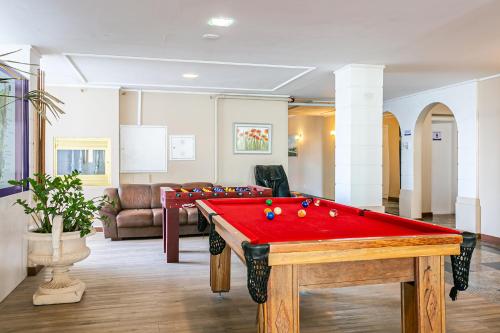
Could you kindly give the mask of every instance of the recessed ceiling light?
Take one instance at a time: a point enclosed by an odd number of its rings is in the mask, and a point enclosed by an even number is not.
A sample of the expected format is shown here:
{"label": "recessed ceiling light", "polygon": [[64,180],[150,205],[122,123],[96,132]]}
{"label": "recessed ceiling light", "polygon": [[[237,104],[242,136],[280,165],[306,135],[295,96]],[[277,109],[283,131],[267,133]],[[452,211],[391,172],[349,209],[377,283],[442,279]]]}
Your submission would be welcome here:
{"label": "recessed ceiling light", "polygon": [[197,78],[199,76],[198,74],[190,73],[186,73],[182,75],[184,78],[191,79]]}
{"label": "recessed ceiling light", "polygon": [[202,38],[206,39],[215,40],[221,37],[219,36],[221,35],[208,33],[203,35],[202,34]]}
{"label": "recessed ceiling light", "polygon": [[208,24],[211,26],[226,27],[230,26],[234,23],[234,19],[233,18],[221,17],[214,17],[209,19]]}

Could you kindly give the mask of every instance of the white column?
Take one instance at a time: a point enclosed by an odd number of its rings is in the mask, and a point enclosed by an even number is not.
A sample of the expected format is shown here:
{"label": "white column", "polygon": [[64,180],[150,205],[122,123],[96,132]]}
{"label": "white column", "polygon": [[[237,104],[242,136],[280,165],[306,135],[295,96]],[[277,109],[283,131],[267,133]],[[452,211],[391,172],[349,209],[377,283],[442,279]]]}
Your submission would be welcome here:
{"label": "white column", "polygon": [[335,197],[337,202],[362,208],[383,211],[382,196],[382,139],[383,103],[383,71],[385,66],[350,64],[335,71],[336,140],[335,155]]}

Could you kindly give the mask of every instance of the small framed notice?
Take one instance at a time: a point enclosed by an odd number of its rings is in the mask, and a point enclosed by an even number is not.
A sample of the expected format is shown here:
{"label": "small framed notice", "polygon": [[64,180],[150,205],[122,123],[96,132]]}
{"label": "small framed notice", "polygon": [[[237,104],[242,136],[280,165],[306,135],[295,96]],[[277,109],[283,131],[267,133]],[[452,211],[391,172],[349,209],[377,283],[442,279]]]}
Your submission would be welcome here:
{"label": "small framed notice", "polygon": [[170,160],[195,160],[195,135],[170,135],[169,139],[170,143],[169,147],[170,149]]}
{"label": "small framed notice", "polygon": [[432,134],[432,140],[435,141],[442,141],[442,132],[440,131],[433,131]]}

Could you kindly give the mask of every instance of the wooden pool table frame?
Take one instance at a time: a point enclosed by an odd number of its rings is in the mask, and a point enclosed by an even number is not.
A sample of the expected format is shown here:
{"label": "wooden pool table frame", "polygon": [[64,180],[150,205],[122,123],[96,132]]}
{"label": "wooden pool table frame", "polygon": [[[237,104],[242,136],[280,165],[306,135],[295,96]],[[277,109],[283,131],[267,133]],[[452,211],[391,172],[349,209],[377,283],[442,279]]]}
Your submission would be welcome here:
{"label": "wooden pool table frame", "polygon": [[[405,237],[383,237],[323,240],[298,242],[284,242],[270,243],[268,263],[271,268],[267,289],[267,302],[258,306],[258,333],[299,333],[299,288],[331,288],[360,285],[401,282],[401,305],[402,333],[445,332],[445,302],[444,255],[460,255],[461,234],[444,234]],[[211,255],[210,266],[210,284],[214,293],[228,292],[230,288],[230,270],[231,250],[245,263],[244,251],[241,244],[249,239],[219,215],[211,217],[216,231],[227,243],[220,255]],[[202,214],[208,219],[209,213],[217,213],[201,200],[197,200],[196,204]]]}

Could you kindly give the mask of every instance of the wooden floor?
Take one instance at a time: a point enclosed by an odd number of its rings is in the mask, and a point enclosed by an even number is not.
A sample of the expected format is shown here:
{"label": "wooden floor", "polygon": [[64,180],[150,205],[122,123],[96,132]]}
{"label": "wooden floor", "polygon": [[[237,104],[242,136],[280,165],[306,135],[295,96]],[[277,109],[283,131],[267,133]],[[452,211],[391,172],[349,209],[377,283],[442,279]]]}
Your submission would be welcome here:
{"label": "wooden floor", "polygon": [[[73,273],[87,283],[88,288],[82,300],[79,304],[35,307],[31,303],[31,297],[44,274],[28,278],[5,300],[0,305],[0,332],[70,332],[205,332],[209,333],[230,332],[255,332],[256,306],[250,299],[245,283],[246,268],[234,256],[231,292],[221,297],[209,291],[208,239],[199,237],[181,239],[181,264],[164,264],[161,240],[155,239],[112,242],[103,239],[102,234],[98,234],[89,241],[93,253],[89,258],[72,269]],[[307,291],[301,291],[301,332],[400,332],[400,292],[398,284]],[[500,249],[482,244],[475,253],[472,277],[471,292],[461,293],[457,302],[451,302],[447,297],[447,332],[500,332]],[[447,272],[447,283],[452,278]]]}

